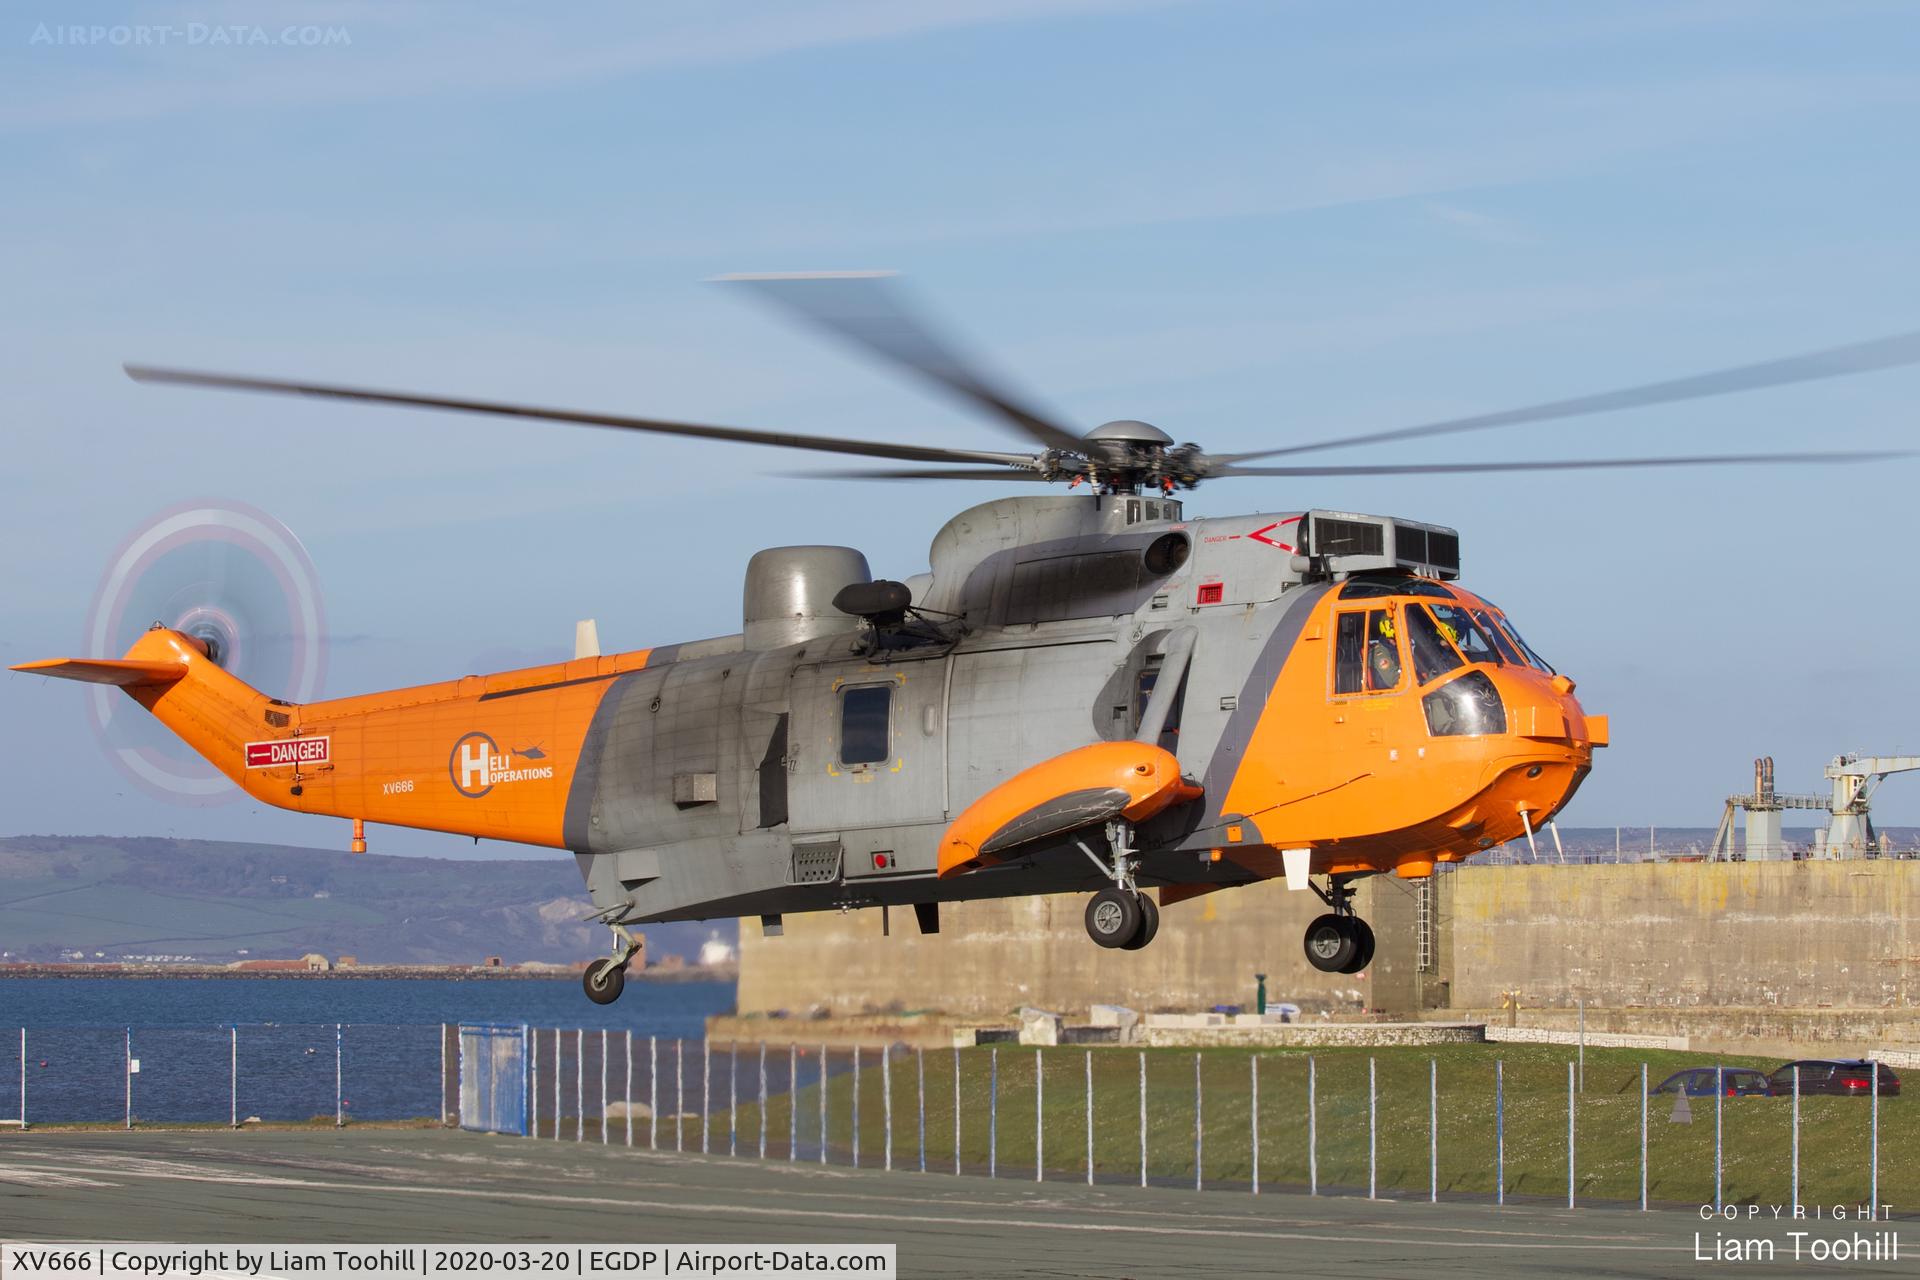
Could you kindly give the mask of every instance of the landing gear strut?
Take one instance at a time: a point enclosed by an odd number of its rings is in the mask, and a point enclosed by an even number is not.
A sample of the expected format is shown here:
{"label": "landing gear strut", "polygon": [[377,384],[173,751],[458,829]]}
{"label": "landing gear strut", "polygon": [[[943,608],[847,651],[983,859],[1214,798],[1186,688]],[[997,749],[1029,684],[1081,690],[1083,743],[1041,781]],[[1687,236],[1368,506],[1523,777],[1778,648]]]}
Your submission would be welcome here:
{"label": "landing gear strut", "polygon": [[623,925],[615,924],[610,926],[616,940],[612,955],[589,964],[583,976],[583,988],[586,995],[592,1002],[603,1005],[610,1004],[617,1000],[623,992],[627,966],[634,954],[642,949],[644,943]]}
{"label": "landing gear strut", "polygon": [[1303,940],[1306,958],[1313,967],[1323,972],[1350,974],[1361,972],[1371,963],[1375,949],[1375,938],[1372,929],[1354,914],[1351,901],[1354,892],[1345,876],[1330,876],[1329,890],[1323,891],[1316,885],[1310,885],[1331,910],[1309,923]]}
{"label": "landing gear strut", "polygon": [[1137,856],[1130,843],[1131,827],[1122,820],[1105,825],[1109,856],[1103,858],[1082,841],[1078,846],[1114,884],[1097,892],[1088,904],[1085,917],[1086,929],[1096,944],[1109,948],[1140,950],[1156,935],[1160,919],[1157,905],[1136,885]]}

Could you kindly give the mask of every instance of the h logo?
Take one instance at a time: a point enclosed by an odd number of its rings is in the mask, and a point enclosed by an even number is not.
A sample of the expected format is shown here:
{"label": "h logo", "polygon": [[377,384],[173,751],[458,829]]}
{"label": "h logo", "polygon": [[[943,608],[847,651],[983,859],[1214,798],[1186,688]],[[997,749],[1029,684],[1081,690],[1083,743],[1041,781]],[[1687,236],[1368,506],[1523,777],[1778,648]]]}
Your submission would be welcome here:
{"label": "h logo", "polygon": [[485,733],[475,732],[464,735],[456,744],[449,760],[449,773],[455,787],[462,794],[471,798],[477,798],[486,794],[494,784],[492,765],[498,752],[497,742]]}

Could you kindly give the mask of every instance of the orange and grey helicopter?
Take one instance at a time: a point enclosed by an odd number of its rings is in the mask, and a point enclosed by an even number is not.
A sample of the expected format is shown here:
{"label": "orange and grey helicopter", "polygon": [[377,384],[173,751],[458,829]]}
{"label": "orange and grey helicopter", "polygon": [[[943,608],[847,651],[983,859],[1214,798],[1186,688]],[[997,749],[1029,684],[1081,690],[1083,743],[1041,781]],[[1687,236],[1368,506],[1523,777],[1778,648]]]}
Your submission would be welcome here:
{"label": "orange and grey helicopter", "polygon": [[1369,963],[1374,936],[1351,908],[1355,880],[1384,872],[1415,879],[1550,822],[1582,783],[1609,731],[1497,606],[1461,586],[1456,530],[1402,518],[1312,508],[1279,515],[1188,516],[1177,493],[1225,477],[1312,477],[1858,460],[1895,454],[1821,453],[1329,466],[1255,461],[1351,444],[1409,440],[1803,381],[1920,361],[1916,334],[1513,411],[1239,453],[1211,454],[1135,420],[1078,433],[1028,407],[933,336],[879,277],[840,275],[732,278],[829,332],[920,375],[1002,420],[1038,447],[1012,452],[821,437],[281,380],[129,366],[137,380],[508,416],[889,459],[914,467],[829,473],[863,478],[1065,482],[1066,494],[1000,497],[955,515],[932,540],[929,571],[901,581],[874,580],[861,552],[841,546],[771,547],[750,559],[738,634],[607,655],[585,642],[570,661],[296,706],[223,670],[224,638],[180,619],[161,619],[122,656],[38,661],[15,669],[120,687],[254,798],[286,809],[353,819],[356,848],[369,821],[572,850],[614,949],[586,969],[586,994],[601,1004],[619,997],[639,923],[754,915],[774,934],[786,912],[911,905],[923,932],[937,932],[942,901],[1091,890],[1084,923],[1096,944],[1137,950],[1153,940],[1162,906],[1278,875],[1328,908],[1305,931],[1306,958],[1321,971],[1355,972]]}

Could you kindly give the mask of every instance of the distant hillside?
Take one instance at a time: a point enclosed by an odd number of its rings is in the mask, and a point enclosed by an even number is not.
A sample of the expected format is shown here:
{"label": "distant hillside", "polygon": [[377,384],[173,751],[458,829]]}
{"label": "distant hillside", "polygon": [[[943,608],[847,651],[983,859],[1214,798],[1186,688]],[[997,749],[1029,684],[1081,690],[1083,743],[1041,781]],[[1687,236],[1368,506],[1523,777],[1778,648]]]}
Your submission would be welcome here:
{"label": "distant hillside", "polygon": [[[350,954],[367,963],[474,963],[497,954],[510,964],[530,960],[568,963],[605,952],[607,930],[581,920],[590,908],[573,857],[560,852],[536,859],[475,861],[346,853],[338,850],[153,838],[26,836],[0,839],[0,949],[8,960],[52,960],[73,949],[110,958],[157,955],[223,962],[245,953],[253,957]],[[692,959],[713,929],[733,943],[734,921],[648,927],[649,957],[677,954]]]}

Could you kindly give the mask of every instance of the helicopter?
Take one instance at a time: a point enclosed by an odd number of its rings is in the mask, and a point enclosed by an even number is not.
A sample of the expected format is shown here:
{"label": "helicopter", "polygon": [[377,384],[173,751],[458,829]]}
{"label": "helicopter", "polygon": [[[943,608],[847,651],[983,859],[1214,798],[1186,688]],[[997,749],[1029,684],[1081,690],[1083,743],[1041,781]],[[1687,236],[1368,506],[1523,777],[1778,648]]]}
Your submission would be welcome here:
{"label": "helicopter", "polygon": [[254,799],[298,812],[351,819],[356,852],[369,821],[570,850],[613,945],[582,976],[591,1001],[618,999],[644,923],[757,915],[771,937],[789,912],[910,907],[921,933],[939,932],[941,903],[1003,896],[1086,893],[1085,930],[1098,946],[1137,951],[1154,940],[1162,907],[1276,876],[1325,905],[1302,939],[1307,961],[1322,972],[1357,973],[1371,961],[1375,936],[1353,909],[1354,883],[1374,874],[1416,879],[1549,824],[1578,790],[1611,732],[1500,608],[1462,586],[1459,531],[1407,518],[1310,507],[1276,514],[1188,516],[1182,494],[1214,480],[1866,461],[1906,455],[1888,451],[1333,465],[1301,463],[1293,455],[1553,420],[1895,367],[1920,361],[1917,333],[1509,411],[1231,453],[1212,453],[1135,419],[1077,432],[1009,391],[918,317],[883,273],[724,277],[827,334],[920,377],[1012,428],[1026,448],[993,450],[817,436],[131,364],[136,381],[473,413],[875,458],[914,465],[807,473],[835,478],[1065,485],[1065,492],[998,496],[953,516],[933,538],[926,573],[878,580],[859,549],[821,544],[766,548],[747,563],[738,633],[604,655],[584,622],[571,661],[297,705],[251,687],[222,667],[235,640],[191,616],[158,620],[123,656],[31,661],[14,670],[120,687]]}

